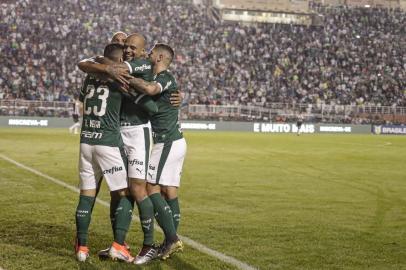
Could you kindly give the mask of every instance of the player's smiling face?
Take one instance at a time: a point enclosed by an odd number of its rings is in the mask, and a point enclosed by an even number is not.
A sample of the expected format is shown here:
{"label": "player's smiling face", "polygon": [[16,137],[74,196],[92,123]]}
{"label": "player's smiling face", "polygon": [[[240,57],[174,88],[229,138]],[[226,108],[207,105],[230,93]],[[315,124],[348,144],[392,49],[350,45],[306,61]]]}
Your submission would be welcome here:
{"label": "player's smiling face", "polygon": [[142,43],[138,40],[133,38],[134,39],[129,38],[131,39],[126,39],[124,46],[124,60],[128,61],[136,58],[140,58],[144,56],[145,52],[145,50],[140,43]]}
{"label": "player's smiling face", "polygon": [[135,45],[131,45],[125,44],[124,47],[124,59],[128,61],[128,60],[132,60],[132,59],[136,58],[137,52],[137,47]]}

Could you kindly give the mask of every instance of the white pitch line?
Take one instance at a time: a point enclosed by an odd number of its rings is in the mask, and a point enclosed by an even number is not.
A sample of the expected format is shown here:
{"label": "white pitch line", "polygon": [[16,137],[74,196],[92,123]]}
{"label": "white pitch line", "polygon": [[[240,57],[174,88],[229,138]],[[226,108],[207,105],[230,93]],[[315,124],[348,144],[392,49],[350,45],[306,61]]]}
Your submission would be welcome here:
{"label": "white pitch line", "polygon": [[[208,255],[216,258],[223,262],[228,263],[242,270],[255,270],[260,269],[249,265],[232,257],[212,249],[208,247],[185,236],[179,235],[180,239],[188,245],[197,250]],[[24,169],[55,183],[79,194],[79,189],[60,180],[45,174],[39,171],[20,163],[0,153],[1,158],[15,165],[20,168]],[[109,203],[103,200],[97,198],[97,202],[102,205],[106,207],[110,207]],[[139,221],[137,216],[133,215],[133,220]],[[159,227],[156,227],[159,231],[161,231]],[[0,270],[3,270],[0,266]]]}

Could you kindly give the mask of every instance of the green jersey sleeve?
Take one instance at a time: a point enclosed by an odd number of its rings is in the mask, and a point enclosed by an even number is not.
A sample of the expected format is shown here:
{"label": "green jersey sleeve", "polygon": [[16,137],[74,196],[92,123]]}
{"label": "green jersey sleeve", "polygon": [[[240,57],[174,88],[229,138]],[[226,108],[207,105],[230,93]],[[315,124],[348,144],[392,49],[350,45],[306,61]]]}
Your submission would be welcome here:
{"label": "green jersey sleeve", "polygon": [[131,100],[136,104],[140,106],[140,108],[147,112],[150,115],[152,115],[158,111],[158,107],[151,97],[145,94],[142,94],[137,92],[133,92],[129,94],[124,94],[124,96]]}
{"label": "green jersey sleeve", "polygon": [[79,96],[79,101],[83,103],[84,101],[84,99],[86,95],[86,91],[89,81],[89,75],[87,75],[82,85]]}
{"label": "green jersey sleeve", "polygon": [[166,73],[157,74],[159,75],[155,78],[155,82],[159,85],[161,89],[161,93],[166,91],[171,92],[176,90],[177,88],[177,86],[175,78],[168,72],[164,72]]}
{"label": "green jersey sleeve", "polygon": [[136,104],[150,115],[152,115],[157,112],[158,112],[158,107],[151,97],[145,94],[142,94],[137,92],[134,92],[130,93],[123,93],[123,96],[130,100]]}
{"label": "green jersey sleeve", "polygon": [[143,94],[142,94],[136,99],[135,103],[137,104],[143,109],[150,115],[152,115],[158,112],[158,107],[156,103],[154,102],[150,96]]}

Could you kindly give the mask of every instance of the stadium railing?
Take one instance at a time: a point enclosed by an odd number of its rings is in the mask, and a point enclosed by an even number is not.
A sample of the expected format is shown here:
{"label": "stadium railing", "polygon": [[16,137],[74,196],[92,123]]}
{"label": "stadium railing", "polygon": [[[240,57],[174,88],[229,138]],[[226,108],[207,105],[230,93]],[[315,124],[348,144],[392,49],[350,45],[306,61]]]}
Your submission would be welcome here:
{"label": "stadium railing", "polygon": [[[181,109],[180,118],[184,120],[223,120],[246,121],[292,121],[296,118],[298,114],[303,114],[308,121],[315,122],[350,122],[354,119],[363,119],[372,122],[378,120],[392,121],[406,123],[406,107],[362,105],[340,105],[318,104],[284,103],[268,103],[265,107],[261,106],[229,105],[214,105],[184,104]],[[0,115],[7,116],[35,116],[58,117],[70,117],[74,109],[73,102],[45,101],[38,101],[18,100],[0,100]]]}
{"label": "stadium railing", "polygon": [[9,116],[36,116],[59,117],[71,117],[74,107],[72,102],[50,101],[36,101],[16,99],[14,100],[0,100],[0,115]]}
{"label": "stadium railing", "polygon": [[339,105],[317,104],[278,103],[269,103],[266,107],[254,106],[195,105],[185,106],[182,110],[181,119],[208,119],[231,120],[261,120],[265,121],[274,120],[286,121],[293,120],[299,113],[304,114],[307,120],[314,122],[348,122],[355,118],[361,118],[365,119],[376,120],[376,116],[380,116],[384,120],[388,121],[393,120],[401,120],[406,121],[406,107],[375,106],[369,105]]}

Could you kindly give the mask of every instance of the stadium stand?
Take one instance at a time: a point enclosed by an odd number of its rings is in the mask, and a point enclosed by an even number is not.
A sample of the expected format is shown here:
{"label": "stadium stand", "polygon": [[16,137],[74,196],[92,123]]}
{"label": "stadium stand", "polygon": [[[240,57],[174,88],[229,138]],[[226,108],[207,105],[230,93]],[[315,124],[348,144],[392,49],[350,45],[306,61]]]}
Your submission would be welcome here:
{"label": "stadium stand", "polygon": [[285,0],[275,0],[271,1],[265,0],[217,0],[213,2],[219,6],[227,8],[246,10],[272,11],[280,11],[289,12],[296,13],[294,12],[301,13],[305,13],[309,11],[308,1],[304,0],[287,1]]}
{"label": "stadium stand", "polygon": [[77,94],[84,76],[76,67],[78,60],[101,53],[111,34],[118,30],[146,33],[147,39],[150,45],[157,41],[169,43],[176,47],[176,60],[172,68],[189,104],[251,106],[270,108],[272,103],[282,103],[381,106],[406,106],[406,13],[400,9],[336,7],[330,8],[316,4],[312,7],[323,19],[323,26],[227,23],[211,19],[205,7],[198,7],[185,1],[141,0],[98,1],[68,0],[62,2],[55,0],[18,0],[2,2],[0,14],[0,59],[1,63],[0,84],[0,99],[17,99],[47,101],[69,101]]}

